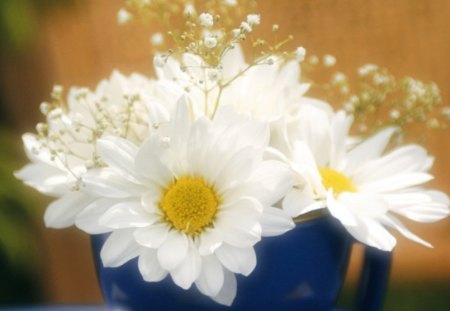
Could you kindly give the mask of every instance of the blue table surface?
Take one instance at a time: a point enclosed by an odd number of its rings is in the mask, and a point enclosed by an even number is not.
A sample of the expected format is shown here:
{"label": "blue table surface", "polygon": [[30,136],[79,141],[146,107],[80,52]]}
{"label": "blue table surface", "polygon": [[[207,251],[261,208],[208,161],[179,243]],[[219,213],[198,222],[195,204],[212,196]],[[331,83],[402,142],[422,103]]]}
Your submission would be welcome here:
{"label": "blue table surface", "polygon": [[59,305],[55,306],[30,306],[14,307],[0,308],[0,310],[5,311],[105,311],[108,309],[104,306],[100,306],[102,305],[97,306],[77,305],[73,305],[69,306],[65,305]]}
{"label": "blue table surface", "polygon": [[[0,310],[5,311],[107,311],[107,308],[104,306],[86,306],[81,305],[77,306],[73,305],[74,306],[38,306],[20,307],[16,307],[0,308]],[[329,310],[332,311],[346,311],[342,309],[332,309],[334,310]]]}

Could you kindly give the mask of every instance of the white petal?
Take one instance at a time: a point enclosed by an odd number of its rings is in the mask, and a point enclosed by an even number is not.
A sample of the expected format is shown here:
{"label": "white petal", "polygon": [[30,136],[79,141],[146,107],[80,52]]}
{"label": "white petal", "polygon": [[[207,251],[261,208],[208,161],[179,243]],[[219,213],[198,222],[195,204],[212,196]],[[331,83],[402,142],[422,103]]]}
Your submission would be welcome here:
{"label": "white petal", "polygon": [[[222,159],[225,163],[215,177],[214,182],[220,190],[226,189],[234,185],[238,181],[242,181],[247,180],[251,172],[254,171],[255,163],[256,160],[253,156],[255,150],[251,147],[245,147],[237,152],[227,159]],[[216,160],[220,160],[220,157],[216,159]]]}
{"label": "white petal", "polygon": [[188,249],[188,239],[185,234],[181,233],[176,230],[171,230],[168,234],[166,239],[163,244],[159,247],[157,255],[160,263],[163,268],[167,270],[171,271],[178,267],[185,259],[187,255]]}
{"label": "white petal", "polygon": [[345,172],[351,175],[366,162],[376,159],[381,156],[382,153],[386,147],[397,128],[391,127],[379,132],[371,137],[365,140],[361,143],[352,149],[347,155],[347,164],[345,170]]}
{"label": "white petal", "polygon": [[255,223],[258,223],[263,211],[263,208],[259,202],[251,198],[244,197],[239,199],[234,202],[222,205],[219,211],[216,216],[217,220],[216,223],[220,226],[227,226],[227,224],[231,224],[233,228],[241,228],[242,230],[246,230],[253,227]]}
{"label": "white petal", "polygon": [[145,281],[150,282],[158,282],[162,280],[167,276],[168,272],[161,267],[158,261],[156,251],[152,249],[145,249],[140,255],[138,261],[138,266],[139,270]]}
{"label": "white petal", "polygon": [[131,182],[115,172],[115,171],[109,168],[103,168],[101,169],[94,169],[87,172],[83,177],[84,189],[89,192],[102,197],[113,198],[124,198],[134,196],[140,196],[140,194],[144,192],[145,189],[141,186]]}
{"label": "white petal", "polygon": [[14,173],[15,177],[23,181],[27,185],[34,188],[40,192],[48,195],[59,196],[63,195],[69,191],[70,191],[70,185],[76,180],[72,180],[65,171],[56,168],[52,166],[40,163],[29,163],[20,170]]}
{"label": "white petal", "polygon": [[221,233],[224,241],[231,245],[238,247],[250,247],[257,243],[257,242],[261,240],[261,235],[262,231],[261,226],[258,222],[252,227],[245,230],[241,228],[234,226],[231,222],[225,225],[217,226]]}
{"label": "white petal", "polygon": [[240,46],[241,45],[234,45],[234,48],[227,50],[222,59],[223,74],[224,78],[231,78],[235,76],[240,70],[245,68],[247,65],[245,64],[244,57],[242,50]]}
{"label": "white petal", "polygon": [[292,217],[296,217],[315,210],[326,207],[325,206],[324,202],[320,201],[315,201],[311,195],[305,191],[301,191],[296,189],[292,189],[284,198],[282,204],[283,210],[287,213]]}
{"label": "white petal", "polygon": [[299,113],[301,117],[298,121],[301,126],[301,139],[306,143],[319,167],[325,167],[328,163],[330,159],[332,145],[331,140],[330,117],[329,112],[312,105],[302,105],[301,109]]}
{"label": "white petal", "polygon": [[199,251],[200,255],[204,256],[211,255],[222,243],[223,239],[218,230],[211,229],[207,230],[202,233],[199,238]]}
{"label": "white petal", "polygon": [[111,167],[116,168],[119,172],[121,171],[130,175],[131,176],[135,176],[134,165],[134,161],[138,149],[133,143],[128,140],[117,137],[110,136],[102,138],[97,141],[97,148],[100,155],[103,161]]}
{"label": "white petal", "polygon": [[389,205],[387,201],[381,196],[376,194],[368,193],[355,193],[343,192],[338,198],[339,204],[343,206],[350,211],[353,215],[368,217],[374,219],[379,217],[383,217],[389,210]]}
{"label": "white petal", "polygon": [[162,210],[158,207],[158,203],[162,196],[162,192],[163,190],[158,187],[152,187],[152,188],[141,196],[141,204],[146,211],[150,213],[160,214]]}
{"label": "white petal", "polygon": [[182,62],[188,72],[190,76],[194,77],[198,80],[199,79],[203,79],[204,77],[204,73],[202,65],[203,61],[202,58],[190,53],[184,53],[182,56]]}
{"label": "white petal", "polygon": [[114,229],[128,228],[135,227],[145,227],[153,223],[159,219],[159,217],[144,210],[140,202],[136,200],[130,200],[128,201],[124,201],[114,205],[107,211],[102,215],[99,221],[101,225]]}
{"label": "white petal", "polygon": [[328,165],[339,170],[343,168],[345,164],[344,159],[346,155],[347,151],[347,139],[349,131],[353,121],[353,117],[345,114],[346,113],[342,111],[338,111],[335,115],[332,121],[330,132],[332,145],[330,152],[330,157]]}
{"label": "white petal", "polygon": [[189,289],[194,281],[198,278],[201,271],[202,262],[197,250],[191,240],[189,248],[187,255],[182,264],[178,266],[178,267],[171,271],[171,276],[175,284],[179,286],[184,289]]}
{"label": "white petal", "polygon": [[93,201],[92,197],[88,196],[84,193],[77,191],[75,192],[71,192],[67,194],[55,201],[50,204],[47,208],[44,215],[44,221],[47,227],[58,228],[65,228],[70,226],[74,224],[76,216],[81,210],[87,206]]}
{"label": "white petal", "polygon": [[98,234],[108,232],[112,230],[106,227],[99,224],[99,220],[102,215],[110,208],[117,203],[117,200],[101,198],[96,200],[90,204],[83,210],[77,215],[75,222],[76,226],[82,230],[90,234]]}
{"label": "white petal", "polygon": [[263,215],[261,219],[262,232],[262,236],[277,236],[283,234],[288,231],[294,228],[295,224],[290,216],[286,212],[279,208],[271,207],[266,207],[264,210]]}
{"label": "white petal", "polygon": [[189,135],[188,141],[186,142],[187,146],[187,150],[186,161],[178,161],[182,163],[178,164],[180,172],[177,171],[178,174],[185,174],[202,172],[204,170],[205,162],[205,155],[207,150],[208,149],[204,147],[207,146],[211,143],[209,140],[212,135],[210,135],[209,120],[203,119],[198,119],[192,126]]}
{"label": "white petal", "polygon": [[422,239],[410,231],[398,220],[393,216],[391,214],[390,216],[383,219],[385,224],[399,231],[402,235],[411,240],[415,242],[423,245],[427,247],[432,248],[432,245],[426,241]]}
{"label": "white petal", "polygon": [[354,216],[346,206],[342,204],[339,200],[335,200],[332,191],[330,190],[327,195],[327,205],[328,209],[333,217],[337,218],[344,226],[354,226],[357,224],[356,220]]}
{"label": "white petal", "polygon": [[141,248],[133,239],[133,234],[132,230],[126,229],[121,230],[113,231],[107,239],[104,244],[101,251],[101,257],[104,267],[116,267],[120,266],[139,255]]}
{"label": "white petal", "polygon": [[135,165],[135,169],[140,175],[153,181],[159,185],[165,187],[170,184],[173,178],[173,174],[166,165],[162,162],[163,153],[166,152],[163,148],[161,140],[158,135],[154,135],[142,144],[136,156]]}
{"label": "white petal", "polygon": [[184,156],[185,144],[188,139],[190,124],[190,114],[188,108],[189,100],[186,96],[182,96],[178,101],[176,107],[173,118],[171,124],[171,128],[170,139],[171,147],[178,156]]}
{"label": "white petal", "polygon": [[226,270],[224,270],[224,281],[223,286],[219,293],[215,296],[211,297],[214,301],[220,304],[228,306],[231,306],[236,296],[237,290],[237,283],[236,278],[234,274]]}
{"label": "white petal", "polygon": [[293,183],[293,175],[288,166],[281,162],[272,160],[273,161],[265,161],[258,166],[252,175],[251,180],[259,182],[261,184],[262,188],[258,198],[264,205],[272,205],[278,201],[284,196],[285,196],[292,187]]}
{"label": "white petal", "polygon": [[224,281],[224,272],[222,266],[218,260],[215,256],[207,256],[202,258],[202,267],[201,272],[198,278],[195,283],[200,292],[208,296],[216,296],[219,292],[223,285]]}
{"label": "white petal", "polygon": [[220,248],[217,249],[215,253],[217,257],[220,261],[226,268],[232,272],[242,274],[247,276],[253,271],[256,266],[256,255],[253,247],[243,248],[238,248],[231,246],[227,244],[223,244]]}
{"label": "white petal", "polygon": [[[253,245],[261,239],[261,228],[259,220],[262,210],[261,206],[257,201],[250,198],[242,198],[229,206],[228,208],[223,208],[218,214],[215,223],[215,227],[220,233],[223,238],[223,240],[232,245],[239,247],[248,247]],[[241,210],[239,214],[239,206]]]}
{"label": "white petal", "polygon": [[225,105],[220,106],[213,120],[214,128],[220,128],[222,131],[217,139],[220,143],[229,142],[225,146],[234,150],[239,150],[245,147],[249,147],[250,146],[256,149],[261,149],[266,147],[269,141],[270,135],[270,130],[267,123],[251,120],[251,121],[242,115],[237,113],[235,105]]}
{"label": "white petal", "polygon": [[134,236],[136,240],[140,245],[151,248],[156,248],[160,247],[167,237],[169,230],[169,226],[164,223],[157,223],[150,226],[142,228],[136,229],[134,232]]}
{"label": "white petal", "polygon": [[423,184],[433,179],[433,176],[428,174],[418,172],[420,173],[410,173],[400,174],[390,177],[381,179],[371,182],[367,182],[360,184],[358,188],[362,191],[373,192],[378,193],[394,191]]}
{"label": "white petal", "polygon": [[375,182],[382,179],[394,178],[399,176],[423,172],[427,171],[431,166],[432,162],[432,158],[428,157],[425,149],[419,146],[413,145],[398,148],[386,155],[378,159],[368,162],[357,170],[353,179],[357,183],[364,183]]}
{"label": "white petal", "polygon": [[63,166],[58,162],[52,160],[52,156],[49,151],[45,148],[39,148],[42,144],[42,140],[38,138],[38,136],[34,134],[27,133],[22,136],[22,140],[24,144],[24,148],[27,155],[30,160],[39,164],[45,164],[51,167],[55,167],[57,169],[63,169]]}
{"label": "white petal", "polygon": [[437,221],[447,217],[450,213],[449,207],[450,201],[447,195],[438,191],[427,191],[423,189],[417,189],[421,192],[408,192],[386,195],[386,199],[390,204],[392,211],[404,216],[414,221],[428,223]]}
{"label": "white petal", "polygon": [[367,245],[380,249],[384,251],[390,251],[394,248],[396,244],[396,240],[394,236],[387,231],[378,221],[367,219],[360,219],[357,225],[353,226],[347,226],[346,228],[349,233],[356,239],[361,242]]}

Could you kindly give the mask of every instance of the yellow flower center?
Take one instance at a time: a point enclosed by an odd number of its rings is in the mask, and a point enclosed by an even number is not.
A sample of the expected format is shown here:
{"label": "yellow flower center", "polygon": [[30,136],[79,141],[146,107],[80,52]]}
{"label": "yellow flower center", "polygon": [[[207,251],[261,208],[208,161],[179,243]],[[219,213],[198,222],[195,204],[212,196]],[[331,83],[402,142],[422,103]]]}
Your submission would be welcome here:
{"label": "yellow flower center", "polygon": [[329,189],[333,189],[333,194],[338,195],[343,192],[356,192],[357,189],[353,182],[346,176],[339,172],[332,169],[326,168],[319,168],[319,171],[322,178],[322,182],[324,186],[327,190]]}
{"label": "yellow flower center", "polygon": [[162,199],[159,203],[160,209],[165,213],[166,219],[169,222],[177,229],[186,233],[194,236],[198,234],[206,227],[212,224],[220,202],[220,200],[213,188],[207,184],[202,178],[194,177],[184,177],[177,180],[169,186],[164,193]]}

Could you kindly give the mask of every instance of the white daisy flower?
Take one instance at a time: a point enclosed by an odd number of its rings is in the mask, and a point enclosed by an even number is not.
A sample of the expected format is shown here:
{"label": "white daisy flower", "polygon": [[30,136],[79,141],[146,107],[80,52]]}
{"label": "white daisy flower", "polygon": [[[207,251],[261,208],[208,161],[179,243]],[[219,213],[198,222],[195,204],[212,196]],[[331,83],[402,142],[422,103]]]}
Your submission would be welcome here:
{"label": "white daisy flower", "polygon": [[49,205],[44,216],[47,227],[62,228],[73,225],[78,214],[84,207],[92,202],[93,198],[79,190],[81,177],[91,168],[102,165],[98,158],[95,141],[103,135],[119,135],[137,143],[142,141],[146,137],[149,130],[148,122],[164,119],[165,113],[155,103],[151,109],[146,105],[151,95],[152,86],[150,80],[142,76],[136,74],[126,77],[115,71],[110,78],[99,83],[95,92],[82,88],[72,88],[69,92],[67,99],[67,106],[51,107],[45,103],[45,112],[47,116],[47,124],[41,126],[47,131],[41,135],[27,134],[23,136],[25,150],[31,162],[14,174],[26,184],[43,193],[58,198]]}
{"label": "white daisy flower", "polygon": [[[256,256],[253,247],[262,237],[279,235],[294,227],[293,219],[274,204],[282,198],[292,186],[291,174],[287,166],[281,162],[263,160],[263,153],[268,141],[268,128],[264,123],[246,120],[227,107],[221,108],[215,119],[201,118],[191,122],[186,97],[181,97],[166,137],[156,133],[138,147],[126,140],[114,137],[105,138],[98,141],[98,147],[101,158],[109,167],[88,172],[84,178],[86,190],[99,197],[98,204],[104,211],[98,225],[109,228],[112,232],[102,249],[101,256],[105,266],[116,267],[138,256],[139,269],[145,281],[154,282],[159,281],[169,274],[178,286],[188,290],[194,282],[201,292],[222,304],[230,305],[236,294],[236,281],[234,273],[249,275],[256,266]],[[84,210],[85,219],[90,219],[89,214],[98,214],[100,209],[93,208]]]}
{"label": "white daisy flower", "polygon": [[[219,67],[221,74],[219,79],[208,76],[208,68],[200,57],[187,53],[183,55],[181,62],[170,56],[163,65],[155,68],[159,81],[167,81],[164,83],[172,83],[172,89],[189,89],[188,96],[193,104],[192,109],[196,116],[211,116],[217,106],[225,104],[232,104],[239,113],[249,116],[253,119],[271,122],[289,114],[298,107],[309,87],[307,83],[300,83],[300,68],[298,62],[292,61],[287,63],[281,62],[275,62],[271,65],[267,64],[261,64],[248,69],[240,45],[236,46],[225,54]],[[218,85],[228,85],[220,90]],[[206,96],[204,90],[210,90]],[[233,83],[228,84],[232,79]]]}
{"label": "white daisy flower", "polygon": [[432,246],[408,230],[398,219],[398,215],[420,222],[434,222],[449,215],[449,199],[444,193],[420,188],[422,184],[433,178],[428,172],[433,162],[424,148],[416,145],[404,146],[382,155],[395,129],[389,128],[355,145],[354,140],[349,137],[349,131],[353,119],[341,111],[335,114],[328,111],[304,105],[299,113],[297,138],[291,141],[291,152],[286,160],[291,163],[292,168],[297,174],[297,184],[283,201],[283,208],[294,217],[321,208],[328,208],[331,215],[337,218],[354,238],[365,244],[384,250],[392,250],[396,243],[396,239],[386,228],[396,229],[407,238],[427,246]]}

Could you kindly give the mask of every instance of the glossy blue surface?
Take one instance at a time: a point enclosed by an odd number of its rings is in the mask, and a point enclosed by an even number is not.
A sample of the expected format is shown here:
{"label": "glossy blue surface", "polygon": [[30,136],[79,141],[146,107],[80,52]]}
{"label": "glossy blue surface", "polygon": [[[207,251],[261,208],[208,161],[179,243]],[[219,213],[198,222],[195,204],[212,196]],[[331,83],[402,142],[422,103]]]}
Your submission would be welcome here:
{"label": "glossy blue surface", "polygon": [[94,254],[104,297],[109,307],[133,310],[172,310],[195,311],[236,310],[257,311],[270,310],[287,311],[296,310],[313,311],[332,310],[340,290],[346,271],[350,248],[352,240],[335,219],[326,217],[297,224],[296,228],[282,236],[273,238],[265,238],[255,246],[258,262],[255,271],[248,277],[238,276],[238,292],[232,307],[221,306],[199,293],[194,286],[186,291],[173,284],[170,276],[160,283],[147,283],[142,280],[137,268],[136,259],[119,268],[103,268],[99,258],[99,253],[105,237],[101,235],[92,237]]}
{"label": "glossy blue surface", "polygon": [[370,247],[366,247],[365,250],[363,267],[358,288],[358,293],[354,310],[357,311],[378,311],[382,310],[389,277],[392,258],[392,253],[378,250]]}
{"label": "glossy blue surface", "polygon": [[34,306],[24,307],[4,308],[0,308],[0,310],[5,311],[104,311],[109,310],[104,306],[97,306],[75,305],[67,306],[63,305],[56,305],[52,306]]}

